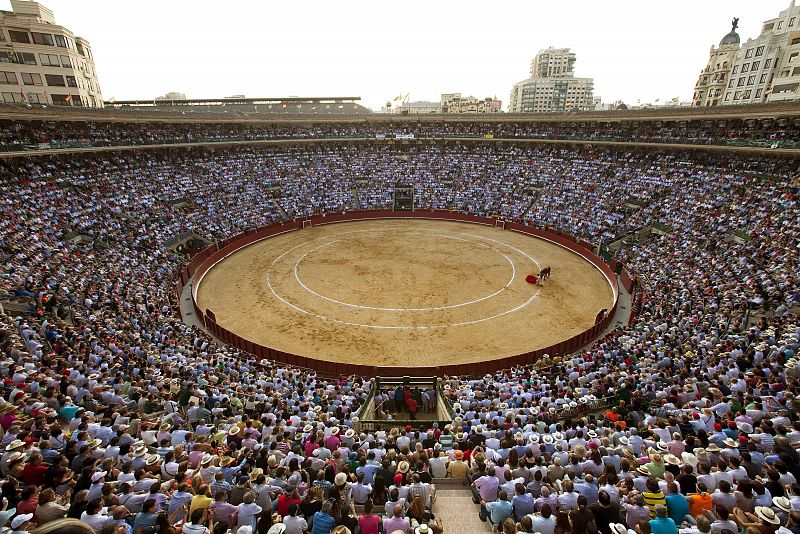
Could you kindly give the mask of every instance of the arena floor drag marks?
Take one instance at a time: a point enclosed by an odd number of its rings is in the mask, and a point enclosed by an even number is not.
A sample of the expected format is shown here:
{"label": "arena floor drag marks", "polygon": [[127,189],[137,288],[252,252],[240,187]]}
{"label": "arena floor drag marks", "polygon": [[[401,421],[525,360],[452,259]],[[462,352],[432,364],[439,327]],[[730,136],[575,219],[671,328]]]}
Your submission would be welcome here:
{"label": "arena floor drag marks", "polygon": [[[466,223],[419,220],[373,220],[319,226],[264,239],[228,256],[206,274],[196,293],[200,309],[211,309],[222,326],[248,340],[286,352],[328,360],[371,365],[439,365],[475,362],[519,354],[558,343],[592,326],[598,310],[613,306],[613,291],[605,277],[584,258],[548,241],[504,230]],[[527,284],[524,278],[547,264],[552,267],[552,277],[541,286]]]}

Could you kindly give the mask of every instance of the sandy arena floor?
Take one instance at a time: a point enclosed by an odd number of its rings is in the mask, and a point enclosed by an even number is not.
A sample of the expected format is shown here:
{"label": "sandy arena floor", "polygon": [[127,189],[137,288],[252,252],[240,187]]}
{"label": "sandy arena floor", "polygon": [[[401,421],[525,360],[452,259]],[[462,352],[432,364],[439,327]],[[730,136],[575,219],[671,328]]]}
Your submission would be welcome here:
{"label": "sandy arena floor", "polygon": [[[555,344],[592,326],[598,310],[612,307],[613,292],[604,276],[583,258],[552,243],[513,232],[466,223],[416,220],[386,220],[335,224],[296,231],[258,242],[229,256],[208,272],[196,292],[200,309],[210,308],[224,327],[253,342],[287,352],[334,361],[373,365],[437,365],[474,362],[518,354]],[[552,276],[542,287],[525,283],[524,277],[547,265],[552,267]]]}

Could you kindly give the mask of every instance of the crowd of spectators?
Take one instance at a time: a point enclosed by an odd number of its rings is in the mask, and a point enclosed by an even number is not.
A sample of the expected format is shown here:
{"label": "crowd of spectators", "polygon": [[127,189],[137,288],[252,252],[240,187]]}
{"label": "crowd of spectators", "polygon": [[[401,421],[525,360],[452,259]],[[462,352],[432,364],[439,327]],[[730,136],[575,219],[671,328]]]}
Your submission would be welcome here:
{"label": "crowd of spectators", "polygon": [[[306,149],[240,149],[13,160],[0,166],[0,299],[30,308],[26,314],[0,313],[0,448],[0,527],[22,532],[44,529],[146,534],[175,532],[425,534],[449,529],[437,516],[435,479],[456,478],[473,487],[481,516],[505,533],[576,534],[695,534],[800,532],[800,426],[798,384],[800,237],[797,162],[778,158],[673,154],[580,148],[435,146],[387,149],[373,146],[339,145]],[[414,184],[419,206],[463,210],[549,226],[596,241],[656,222],[672,229],[624,250],[622,258],[638,275],[646,297],[639,318],[576,354],[481,377],[443,377],[443,389],[457,416],[448,424],[365,429],[356,415],[373,385],[362,377],[322,378],[315,373],[266,362],[219,343],[179,320],[173,300],[172,274],[187,260],[162,245],[169,238],[189,230],[213,240],[304,213],[387,207],[395,182]],[[607,412],[564,421],[563,410],[610,398],[615,400]]]}
{"label": "crowd of spectators", "polygon": [[796,148],[800,145],[800,123],[799,119],[758,120],[733,118],[724,120],[654,121],[562,121],[513,122],[447,121],[333,121],[294,124],[290,122],[196,123],[155,123],[84,121],[0,121],[0,151],[16,151],[28,148],[92,147],[235,141],[252,141],[278,139],[347,138],[377,138],[413,135],[417,138],[472,137],[613,141],[715,145],[769,146]]}

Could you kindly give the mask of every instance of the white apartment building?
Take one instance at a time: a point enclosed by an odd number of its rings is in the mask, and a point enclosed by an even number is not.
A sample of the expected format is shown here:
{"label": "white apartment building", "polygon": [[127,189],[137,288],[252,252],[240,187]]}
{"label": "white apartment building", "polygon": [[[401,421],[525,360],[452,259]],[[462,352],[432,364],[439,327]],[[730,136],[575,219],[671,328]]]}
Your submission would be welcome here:
{"label": "white apartment building", "polygon": [[531,63],[531,77],[512,86],[508,112],[513,113],[531,113],[577,111],[591,111],[595,109],[593,94],[593,78],[574,78],[574,65],[577,57],[567,48],[556,49],[550,48],[539,52]]}
{"label": "white apartment building", "polygon": [[790,6],[777,17],[766,21],[763,25],[761,34],[756,39],[749,39],[742,44],[736,55],[730,74],[723,101],[724,105],[734,105],[793,100],[800,100],[800,7],[792,0]]}
{"label": "white apartment building", "polygon": [[724,36],[717,47],[711,46],[709,60],[706,66],[701,72],[695,85],[692,106],[717,106],[723,102],[723,95],[729,82],[729,77],[740,47],[740,37],[735,31],[738,22],[735,18],[730,32]]}
{"label": "white apartment building", "polygon": [[56,24],[53,12],[37,2],[24,0],[11,0],[12,11],[0,11],[0,92],[4,103],[97,107],[103,107],[103,100],[90,45],[88,41],[73,34],[69,29]]}

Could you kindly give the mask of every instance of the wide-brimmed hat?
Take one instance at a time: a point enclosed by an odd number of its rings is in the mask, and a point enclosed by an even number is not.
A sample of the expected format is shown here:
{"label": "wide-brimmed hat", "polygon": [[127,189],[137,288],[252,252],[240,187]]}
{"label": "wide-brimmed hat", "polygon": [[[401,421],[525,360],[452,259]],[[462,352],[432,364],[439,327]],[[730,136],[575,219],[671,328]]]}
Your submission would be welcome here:
{"label": "wide-brimmed hat", "polygon": [[483,426],[479,425],[475,428],[475,433],[481,435],[484,433],[484,429]]}
{"label": "wide-brimmed hat", "polygon": [[619,437],[619,443],[624,446],[629,446],[630,442],[628,437],[624,436],[620,436],[622,437]]}
{"label": "wide-brimmed hat", "polygon": [[253,483],[259,476],[263,474],[263,469],[261,468],[254,468],[250,474],[249,479]]}
{"label": "wide-brimmed hat", "polygon": [[627,534],[628,531],[627,526],[620,523],[610,523],[609,526],[612,533],[613,534]]}
{"label": "wide-brimmed hat", "polygon": [[214,459],[214,456],[210,454],[206,453],[204,453],[200,460],[200,465],[208,465],[212,463]]}
{"label": "wide-brimmed hat", "polygon": [[241,428],[237,425],[235,425],[228,429],[227,434],[230,436],[234,436],[239,434],[241,430]]}
{"label": "wide-brimmed hat", "polygon": [[224,457],[220,462],[220,467],[226,467],[230,465],[234,462],[234,459],[228,456],[229,457]]}
{"label": "wide-brimmed hat", "polygon": [[26,456],[27,455],[23,452],[19,451],[14,451],[8,458],[8,463],[14,463],[18,461],[23,460]]}
{"label": "wide-brimmed hat", "polygon": [[347,475],[341,472],[336,475],[334,479],[334,483],[336,486],[340,486],[344,485],[347,481]]}
{"label": "wide-brimmed hat", "polygon": [[355,433],[354,429],[350,428],[345,432],[344,436],[347,438],[353,438],[355,434]]}
{"label": "wide-brimmed hat", "polygon": [[709,452],[718,452],[721,450],[717,444],[712,442],[707,446],[705,450]]}
{"label": "wide-brimmed hat", "polygon": [[742,422],[738,422],[736,425],[739,430],[744,433],[747,434],[753,433],[754,430],[752,425],[750,423]]}
{"label": "wide-brimmed hat", "polygon": [[669,454],[665,455],[664,460],[668,463],[672,465],[679,465],[681,461],[678,457],[672,454]]}
{"label": "wide-brimmed hat", "polygon": [[402,461],[400,462],[399,462],[397,467],[397,471],[401,473],[407,473],[410,467],[409,463],[406,461]]}
{"label": "wide-brimmed hat", "polygon": [[661,452],[666,452],[668,449],[668,447],[666,443],[662,441],[659,441],[656,445],[657,449]]}
{"label": "wide-brimmed hat", "polygon": [[331,436],[337,436],[340,432],[340,428],[337,426],[335,426],[331,428],[330,433]]}
{"label": "wide-brimmed hat", "polygon": [[433,531],[428,527],[428,525],[424,523],[420,525],[415,529],[414,534],[429,534]]}
{"label": "wide-brimmed hat", "polygon": [[639,466],[636,470],[638,473],[649,476],[651,474],[648,468],[644,466]]}
{"label": "wide-brimmed hat", "polygon": [[763,521],[770,524],[776,525],[780,524],[780,519],[772,508],[764,506],[756,506],[755,509],[755,515],[759,517]]}
{"label": "wide-brimmed hat", "polygon": [[546,444],[553,444],[554,442],[554,438],[552,435],[548,434],[544,434],[542,437],[542,441]]}
{"label": "wide-brimmed hat", "polygon": [[154,455],[148,455],[146,459],[146,464],[147,466],[151,466],[156,464],[160,462],[160,457],[156,454],[152,454]]}
{"label": "wide-brimmed hat", "polygon": [[731,438],[727,438],[724,440],[724,444],[728,447],[734,448],[738,446],[735,440]]}
{"label": "wide-brimmed hat", "polygon": [[16,508],[11,508],[0,512],[0,528],[4,527],[11,517],[16,514]]}
{"label": "wide-brimmed hat", "polygon": [[773,497],[772,502],[774,506],[783,511],[789,513],[793,511],[793,507],[791,501],[787,497],[783,496]]}
{"label": "wide-brimmed hat", "polygon": [[339,525],[335,527],[331,530],[331,534],[352,534],[352,531],[347,527],[343,525]]}
{"label": "wide-brimmed hat", "polygon": [[5,449],[7,451],[11,451],[18,448],[23,447],[24,447],[25,443],[21,440],[17,439],[15,439],[8,444]]}
{"label": "wide-brimmed hat", "polygon": [[686,452],[681,452],[681,458],[684,463],[693,467],[695,467],[698,463],[698,458],[694,454]]}

